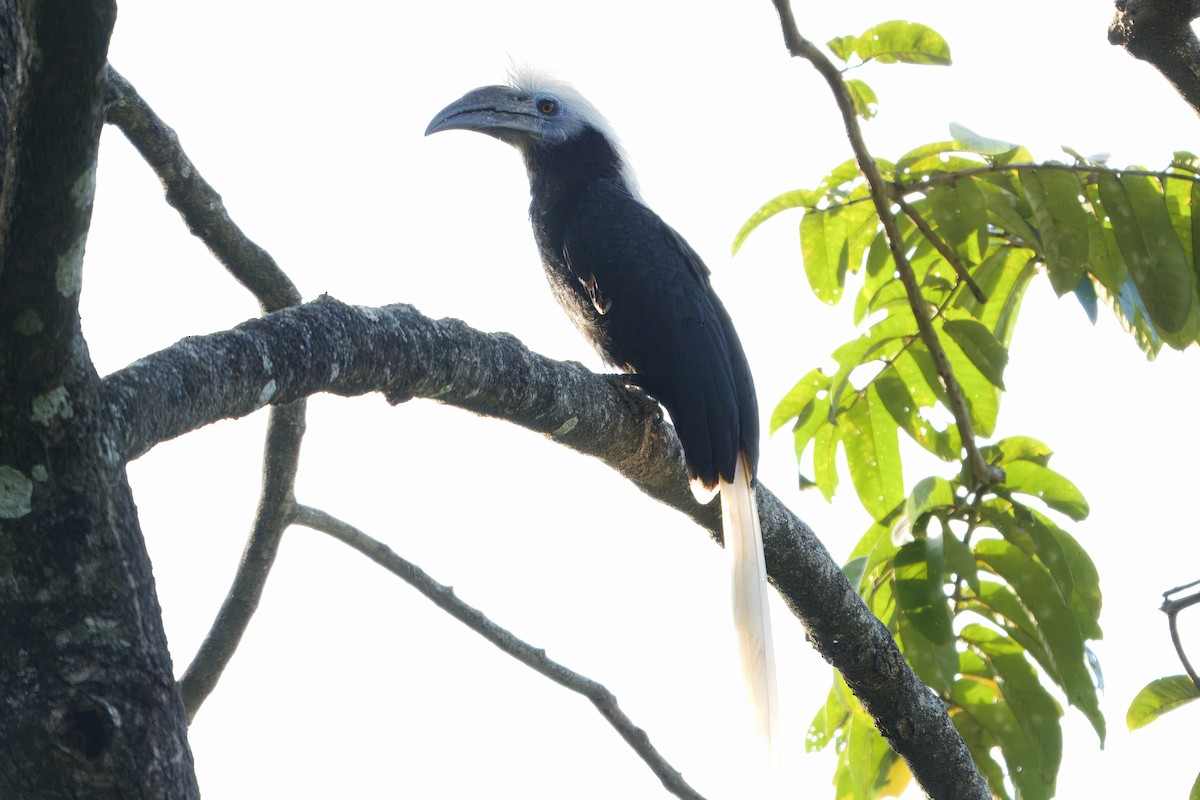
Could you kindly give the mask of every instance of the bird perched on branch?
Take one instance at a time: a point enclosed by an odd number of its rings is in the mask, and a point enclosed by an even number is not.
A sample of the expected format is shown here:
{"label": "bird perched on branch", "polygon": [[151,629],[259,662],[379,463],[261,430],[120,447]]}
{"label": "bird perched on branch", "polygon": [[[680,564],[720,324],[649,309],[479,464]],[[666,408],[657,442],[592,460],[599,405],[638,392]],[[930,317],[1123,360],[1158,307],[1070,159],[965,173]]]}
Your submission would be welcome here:
{"label": "bird perched on branch", "polygon": [[756,395],[748,363],[730,317],[711,287],[708,268],[685,240],[643,203],[625,155],[606,120],[571,86],[528,71],[510,77],[510,84],[475,88],[437,114],[425,134],[455,129],[483,132],[515,147],[522,154],[530,180],[532,229],[554,295],[577,327],[607,361],[628,373],[627,382],[643,389],[665,407],[677,431],[697,496],[721,494],[725,546],[732,556],[734,614],[743,669],[761,733],[773,753],[778,743],[778,715],[764,557],[754,490],[759,431]]}

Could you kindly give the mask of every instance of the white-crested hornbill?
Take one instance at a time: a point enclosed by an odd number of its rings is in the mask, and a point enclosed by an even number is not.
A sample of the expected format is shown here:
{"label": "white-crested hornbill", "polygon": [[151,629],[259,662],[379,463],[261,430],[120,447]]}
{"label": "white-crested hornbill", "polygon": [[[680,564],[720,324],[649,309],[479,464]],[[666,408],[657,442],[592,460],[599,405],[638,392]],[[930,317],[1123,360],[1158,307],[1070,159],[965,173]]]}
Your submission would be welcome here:
{"label": "white-crested hornbill", "polygon": [[523,156],[530,182],[532,229],[553,293],[572,320],[606,360],[628,374],[628,383],[640,387],[667,409],[680,440],[693,484],[710,497],[719,488],[723,511],[725,545],[732,555],[734,616],[747,689],[757,714],[760,732],[773,750],[778,746],[778,716],[765,567],[754,489],[759,443],[757,402],[750,368],[730,317],[711,287],[708,268],[685,240],[642,201],[623,152],[605,119],[570,85],[534,74],[513,75],[509,85],[478,87],[436,114],[425,134],[455,129],[482,132],[514,146]]}

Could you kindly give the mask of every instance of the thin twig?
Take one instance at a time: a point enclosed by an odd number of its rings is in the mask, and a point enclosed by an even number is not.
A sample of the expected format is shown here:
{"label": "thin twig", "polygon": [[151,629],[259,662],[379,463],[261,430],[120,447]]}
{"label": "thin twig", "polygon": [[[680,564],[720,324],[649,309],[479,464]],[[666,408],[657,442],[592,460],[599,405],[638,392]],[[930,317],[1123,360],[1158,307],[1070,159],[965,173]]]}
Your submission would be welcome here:
{"label": "thin twig", "polygon": [[[178,211],[191,232],[203,241],[227,270],[254,294],[265,313],[300,304],[303,298],[297,288],[269,254],[242,232],[229,216],[217,191],[204,179],[183,150],[176,134],[147,104],[128,81],[109,65],[106,74],[117,98],[108,108],[108,121],[118,126],[155,172],[164,186],[167,201]],[[294,509],[294,483],[305,425],[305,400],[273,408],[266,436],[262,493],[256,517],[234,580],[213,624],[180,682],[189,724],[213,688],[232,657],[258,605],[281,540]]]}
{"label": "thin twig", "polygon": [[1160,181],[1169,180],[1183,180],[1193,183],[1200,183],[1200,175],[1183,171],[1170,172],[1139,169],[1121,169],[1096,165],[1047,162],[1043,163],[1016,163],[1001,165],[982,165],[978,167],[948,172],[938,172],[922,180],[910,183],[898,181],[895,185],[897,191],[906,195],[925,191],[932,187],[956,181],[961,178],[989,174],[1058,171],[1093,176],[1103,173],[1126,176],[1149,177]]}
{"label": "thin twig", "polygon": [[264,455],[263,488],[256,518],[231,587],[213,624],[180,682],[189,723],[193,720],[200,706],[215,687],[224,669],[234,654],[260,600],[283,534],[295,514],[294,483],[299,461],[300,445],[304,433],[306,400],[301,400],[291,404],[272,408]]}
{"label": "thin twig", "polygon": [[131,84],[109,65],[108,78],[119,97],[108,109],[107,121],[120,129],[152,168],[163,184],[168,203],[180,213],[190,231],[204,242],[221,264],[255,295],[266,313],[297,304],[303,300],[300,292],[267,252],[247,237],[230,217],[219,195],[201,175],[183,150],[175,131],[156,115]]}
{"label": "thin twig", "polygon": [[1200,581],[1196,581],[1164,592],[1164,602],[1160,608],[1168,617],[1170,634],[1178,656],[1188,676],[1196,687],[1200,691],[1200,676],[1190,662],[1183,647],[1177,624],[1177,619],[1179,612],[1189,607],[1200,604],[1200,591],[1180,599],[1176,599],[1171,596],[1199,585]]}
{"label": "thin twig", "polygon": [[295,523],[329,535],[355,549],[412,586],[432,602],[504,652],[544,676],[588,699],[660,779],[667,790],[678,797],[703,800],[702,796],[687,784],[680,773],[667,762],[652,745],[647,734],[621,711],[614,695],[602,685],[548,658],[544,650],[532,646],[492,621],[482,612],[458,598],[452,588],[439,583],[417,566],[398,555],[384,544],[354,527],[319,510],[301,505],[296,508]]}
{"label": "thin twig", "polygon": [[792,56],[808,60],[826,80],[833,92],[842,115],[847,134],[859,166],[868,184],[878,216],[882,224],[901,280],[904,286],[922,339],[930,353],[946,392],[947,404],[954,417],[977,484],[987,486],[1001,483],[1005,477],[1003,470],[988,463],[978,448],[970,421],[969,412],[965,397],[933,327],[930,313],[907,257],[903,240],[890,207],[892,193],[867,147],[860,127],[853,101],[839,70],[815,45],[800,34],[787,0],[773,0],[781,21],[786,46]]}
{"label": "thin twig", "polygon": [[952,267],[961,281],[967,286],[976,300],[981,304],[985,304],[989,301],[986,295],[970,275],[968,271],[956,254],[929,225],[914,207],[898,195],[894,199],[896,203],[917,228]]}

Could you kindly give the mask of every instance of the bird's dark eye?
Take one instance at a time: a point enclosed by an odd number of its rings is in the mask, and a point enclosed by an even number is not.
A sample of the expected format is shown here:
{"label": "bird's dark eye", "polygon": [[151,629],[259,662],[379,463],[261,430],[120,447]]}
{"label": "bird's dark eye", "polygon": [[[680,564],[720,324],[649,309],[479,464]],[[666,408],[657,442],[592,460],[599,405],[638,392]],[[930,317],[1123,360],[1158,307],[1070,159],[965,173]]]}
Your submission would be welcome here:
{"label": "bird's dark eye", "polygon": [[540,113],[547,116],[555,114],[558,109],[558,102],[551,98],[543,98],[537,101],[537,108]]}

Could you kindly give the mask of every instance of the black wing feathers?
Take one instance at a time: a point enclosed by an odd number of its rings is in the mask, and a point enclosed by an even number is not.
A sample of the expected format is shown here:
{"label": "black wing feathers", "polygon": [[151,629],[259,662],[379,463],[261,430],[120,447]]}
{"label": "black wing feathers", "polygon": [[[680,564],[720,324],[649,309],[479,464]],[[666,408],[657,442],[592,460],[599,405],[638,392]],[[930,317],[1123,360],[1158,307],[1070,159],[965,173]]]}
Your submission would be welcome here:
{"label": "black wing feathers", "polygon": [[678,432],[691,473],[713,487],[719,477],[732,480],[737,457],[744,451],[752,470],[757,462],[758,423],[756,401],[748,364],[728,314],[711,288],[708,268],[683,238],[629,193],[620,181],[601,179],[590,182],[580,195],[576,214],[566,221],[562,242],[565,263],[576,289],[594,310],[585,332],[609,361],[638,375],[638,383],[667,409]]}

